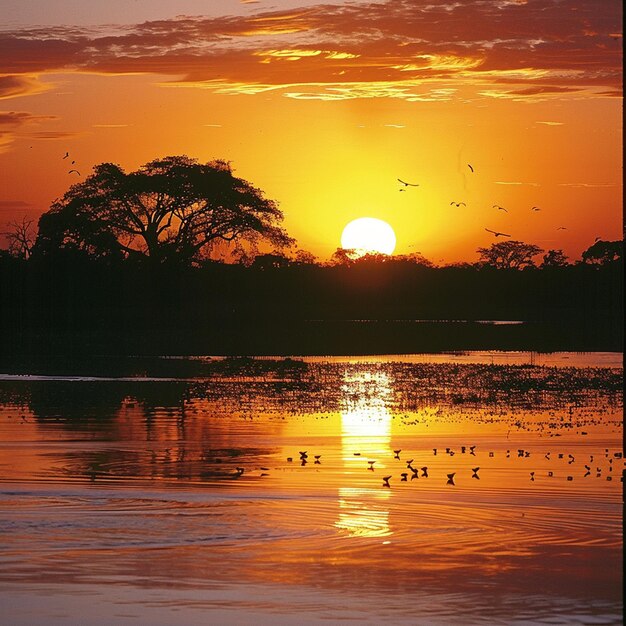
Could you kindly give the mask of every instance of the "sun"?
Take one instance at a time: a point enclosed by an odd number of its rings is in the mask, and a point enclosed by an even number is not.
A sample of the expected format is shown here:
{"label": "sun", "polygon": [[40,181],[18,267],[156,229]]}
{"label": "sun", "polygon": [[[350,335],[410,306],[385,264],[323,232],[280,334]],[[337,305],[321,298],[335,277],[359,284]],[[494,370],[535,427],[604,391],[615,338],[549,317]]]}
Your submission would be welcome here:
{"label": "sun", "polygon": [[341,237],[341,244],[344,249],[354,249],[358,256],[362,256],[368,253],[375,253],[390,254],[394,251],[396,244],[396,236],[392,227],[386,222],[377,218],[363,217],[354,220],[348,223],[343,230]]}

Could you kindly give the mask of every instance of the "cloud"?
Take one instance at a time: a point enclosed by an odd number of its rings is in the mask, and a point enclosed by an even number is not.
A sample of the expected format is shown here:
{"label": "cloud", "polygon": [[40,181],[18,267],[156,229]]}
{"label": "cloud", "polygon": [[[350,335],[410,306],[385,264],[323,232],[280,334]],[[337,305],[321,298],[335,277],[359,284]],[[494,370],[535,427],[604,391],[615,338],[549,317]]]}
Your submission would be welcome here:
{"label": "cloud", "polygon": [[36,78],[26,75],[0,75],[0,99],[5,99],[38,93],[49,89],[49,87],[39,82]]}
{"label": "cloud", "polygon": [[12,143],[19,137],[32,136],[23,129],[29,125],[58,119],[52,115],[40,115],[22,111],[0,111],[0,153],[7,151]]}
{"label": "cloud", "polygon": [[105,74],[144,73],[172,76],[171,83],[214,90],[219,93],[260,93],[277,89],[288,98],[325,100],[390,97],[416,101],[450,99],[472,87],[475,97],[530,99],[591,95],[612,96],[621,93],[621,2],[604,0],[601,11],[593,0],[529,0],[458,0],[429,3],[410,0],[313,5],[291,10],[267,10],[239,16],[203,17],[184,16],[120,27],[24,29],[0,32],[0,90],[0,94],[21,95],[37,86],[37,76],[46,72],[97,72]]}
{"label": "cloud", "polygon": [[579,188],[605,188],[614,187],[617,185],[614,183],[558,183],[559,186]]}
{"label": "cloud", "polygon": [[524,185],[536,187],[539,186],[539,183],[532,182],[512,181],[494,181],[495,184],[502,185],[510,185],[519,186]]}
{"label": "cloud", "polygon": [[7,211],[24,210],[28,209],[32,207],[32,205],[24,201],[18,200],[11,200],[0,200],[0,211]]}
{"label": "cloud", "polygon": [[37,132],[33,132],[28,134],[28,136],[34,139],[45,140],[53,140],[69,138],[74,137],[79,135],[80,133],[75,132],[71,131],[39,131]]}

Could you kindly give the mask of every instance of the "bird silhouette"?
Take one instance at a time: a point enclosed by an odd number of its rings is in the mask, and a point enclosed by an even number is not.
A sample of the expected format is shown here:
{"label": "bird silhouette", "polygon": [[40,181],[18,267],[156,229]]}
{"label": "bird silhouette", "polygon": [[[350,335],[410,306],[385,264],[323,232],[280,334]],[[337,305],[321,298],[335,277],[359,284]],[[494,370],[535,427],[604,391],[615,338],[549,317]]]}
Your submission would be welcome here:
{"label": "bird silhouette", "polygon": [[502,236],[506,237],[510,237],[512,235],[504,233],[496,231],[495,231],[485,228],[486,231],[492,233],[496,237]]}
{"label": "bird silhouette", "polygon": [[390,487],[389,481],[392,476],[391,475],[389,476],[383,477],[383,486],[388,487]]}
{"label": "bird silhouette", "polygon": [[478,472],[480,468],[481,467],[477,467],[475,468],[471,468],[471,470],[473,473],[472,478],[479,479],[481,478],[478,476]]}
{"label": "bird silhouette", "polygon": [[64,156],[63,155],[62,159],[65,159],[69,157],[69,152],[66,152]]}
{"label": "bird silhouette", "polygon": [[448,484],[455,485],[454,480],[455,473],[449,473],[451,474],[447,474],[447,476],[448,480],[446,484]]}
{"label": "bird silhouette", "polygon": [[407,481],[408,473],[401,473],[401,481]]}
{"label": "bird silhouette", "polygon": [[469,169],[470,169],[473,174],[474,170],[474,169],[471,164],[467,164]]}
{"label": "bird silhouette", "polygon": [[400,449],[392,451],[394,452],[394,458],[400,459],[399,458],[399,454],[401,451],[401,449]]}
{"label": "bird silhouette", "polygon": [[538,208],[540,207],[534,206],[530,209],[533,211],[539,211],[542,209]]}
{"label": "bird silhouette", "polygon": [[404,187],[411,186],[419,186],[419,184],[409,183],[402,180],[398,178],[397,180],[404,185],[406,186]]}
{"label": "bird silhouette", "polygon": [[499,210],[503,210],[503,211],[507,212],[509,211],[505,208],[501,206],[497,205],[493,205],[492,209],[493,208],[495,208]]}
{"label": "bird silhouette", "polygon": [[80,173],[79,171],[75,169],[72,169],[68,171],[68,174],[75,173],[77,173],[80,177]]}
{"label": "bird silhouette", "polygon": [[375,461],[368,461],[369,466],[368,469],[373,471],[374,469],[373,464],[374,466]]}
{"label": "bird silhouette", "polygon": [[562,226],[561,226],[556,229],[557,230],[567,230],[567,228]]}
{"label": "bird silhouette", "polygon": [[465,206],[467,205],[463,202],[455,202],[453,201],[449,204],[452,205],[456,205],[454,206],[458,207],[462,205]]}

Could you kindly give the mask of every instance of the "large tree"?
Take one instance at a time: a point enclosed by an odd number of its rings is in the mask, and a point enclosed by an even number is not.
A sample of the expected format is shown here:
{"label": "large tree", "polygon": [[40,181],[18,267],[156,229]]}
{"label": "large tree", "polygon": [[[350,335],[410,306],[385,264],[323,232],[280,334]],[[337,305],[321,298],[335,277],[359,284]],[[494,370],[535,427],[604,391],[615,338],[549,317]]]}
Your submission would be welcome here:
{"label": "large tree", "polygon": [[80,250],[93,257],[147,257],[158,263],[173,260],[184,263],[192,263],[204,255],[217,242],[267,241],[277,248],[288,246],[293,242],[281,226],[283,215],[274,202],[264,197],[263,193],[248,182],[235,176],[227,162],[217,160],[204,164],[185,156],[171,156],[149,162],[133,172],[126,173],[120,166],[110,163],[99,164],[86,180],[75,185],[40,218],[36,252],[43,254],[66,248]]}
{"label": "large tree", "polygon": [[533,258],[544,251],[541,248],[535,245],[513,240],[508,240],[495,243],[488,248],[478,248],[481,263],[499,269],[522,269],[528,267],[536,267]]}

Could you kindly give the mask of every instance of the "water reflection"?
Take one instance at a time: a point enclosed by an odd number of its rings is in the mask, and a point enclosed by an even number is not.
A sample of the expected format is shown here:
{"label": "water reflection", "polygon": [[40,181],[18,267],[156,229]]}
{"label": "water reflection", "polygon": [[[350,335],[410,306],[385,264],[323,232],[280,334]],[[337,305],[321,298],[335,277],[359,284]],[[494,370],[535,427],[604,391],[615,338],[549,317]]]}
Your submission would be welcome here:
{"label": "water reflection", "polygon": [[[389,376],[385,372],[366,369],[346,371],[343,380],[341,400],[341,442],[344,471],[349,474],[384,470],[390,450],[392,416],[388,408],[391,392]],[[391,534],[389,523],[389,500],[392,492],[381,488],[361,487],[340,487],[338,491],[339,501],[339,512],[336,526],[352,536],[386,536]]]}

